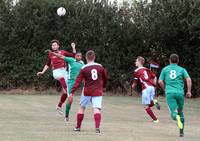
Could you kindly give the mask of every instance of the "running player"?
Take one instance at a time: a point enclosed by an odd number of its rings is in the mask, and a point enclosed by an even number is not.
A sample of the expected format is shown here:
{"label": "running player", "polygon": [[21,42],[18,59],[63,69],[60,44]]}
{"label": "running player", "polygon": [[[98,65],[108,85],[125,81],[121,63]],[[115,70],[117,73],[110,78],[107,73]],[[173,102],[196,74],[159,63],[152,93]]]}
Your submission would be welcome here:
{"label": "running player", "polygon": [[95,125],[96,129],[96,133],[100,133],[100,128],[99,130],[101,119],[101,107],[102,101],[103,89],[105,88],[107,80],[107,74],[105,70],[102,66],[103,65],[94,62],[95,58],[95,54],[94,51],[91,50],[87,52],[86,55],[87,64],[84,66],[82,68],[71,91],[71,95],[73,95],[75,91],[83,80],[84,84],[83,93],[80,100],[80,106],[79,110],[77,114],[77,124],[75,129],[73,130],[76,131],[80,131],[82,121],[84,117],[84,112],[86,108],[87,105],[91,102],[93,106],[94,114]]}
{"label": "running player", "polygon": [[187,91],[186,95],[187,97],[191,97],[192,96],[191,92],[192,82],[190,77],[186,70],[178,65],[179,61],[179,56],[176,54],[171,54],[169,59],[170,65],[169,65],[162,69],[159,79],[159,84],[161,87],[165,92],[166,96],[166,100],[171,114],[171,118],[174,120],[176,120],[179,128],[179,133],[180,137],[183,137],[184,135],[184,115],[183,111],[184,103],[184,80],[186,80],[187,86]]}
{"label": "running player", "polygon": [[158,118],[156,117],[151,108],[151,106],[152,108],[155,104],[157,109],[160,109],[160,106],[156,99],[154,99],[155,93],[155,88],[157,80],[156,76],[150,69],[143,67],[144,62],[145,64],[145,59],[143,57],[139,56],[138,56],[136,60],[135,64],[137,68],[134,73],[134,80],[132,86],[133,90],[139,81],[140,85],[141,83],[142,89],[142,104],[144,104],[144,107],[148,115],[152,118],[155,123],[159,122]]}
{"label": "running player", "polygon": [[69,119],[69,113],[71,106],[71,105],[73,101],[73,97],[70,96],[71,90],[80,71],[84,64],[85,63],[81,60],[82,58],[82,53],[78,52],[75,54],[75,58],[69,57],[64,56],[58,53],[53,52],[49,50],[47,51],[50,53],[51,53],[56,56],[60,58],[64,59],[64,61],[68,63],[69,74],[67,84],[68,88],[67,89],[68,98],[66,104],[65,117],[65,121],[68,121]]}
{"label": "running player", "polygon": [[[38,76],[42,75],[47,71],[49,67],[51,67],[53,72],[53,77],[60,82],[61,85],[63,89],[63,92],[60,98],[60,100],[57,106],[57,111],[61,114],[63,114],[62,109],[62,105],[65,101],[67,97],[67,82],[68,74],[66,68],[66,64],[64,60],[60,58],[59,58],[54,55],[50,53],[49,52],[47,61],[42,71],[37,73]],[[57,40],[53,40],[52,39],[51,44],[52,51],[60,54],[65,56],[74,57],[74,55],[76,52],[75,44],[72,43],[71,45],[73,50],[73,53],[69,53],[69,52],[63,50],[59,50],[60,44],[61,43]]]}

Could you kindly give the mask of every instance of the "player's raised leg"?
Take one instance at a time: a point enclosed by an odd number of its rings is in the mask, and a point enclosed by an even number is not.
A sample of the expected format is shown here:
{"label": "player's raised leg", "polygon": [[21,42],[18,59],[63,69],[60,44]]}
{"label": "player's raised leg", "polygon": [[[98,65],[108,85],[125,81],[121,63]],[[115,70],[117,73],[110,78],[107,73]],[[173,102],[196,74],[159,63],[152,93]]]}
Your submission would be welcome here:
{"label": "player's raised leg", "polygon": [[67,98],[67,94],[65,90],[63,90],[63,92],[60,97],[57,107],[58,108],[56,108],[59,114],[63,115],[62,106],[64,102],[65,102]]}
{"label": "player's raised leg", "polygon": [[60,69],[53,70],[53,74],[54,78],[58,80],[59,81],[63,91],[61,95],[58,103],[57,108],[56,108],[59,114],[63,115],[62,106],[65,101],[66,101],[67,95],[67,75],[68,75],[65,68],[58,68]]}

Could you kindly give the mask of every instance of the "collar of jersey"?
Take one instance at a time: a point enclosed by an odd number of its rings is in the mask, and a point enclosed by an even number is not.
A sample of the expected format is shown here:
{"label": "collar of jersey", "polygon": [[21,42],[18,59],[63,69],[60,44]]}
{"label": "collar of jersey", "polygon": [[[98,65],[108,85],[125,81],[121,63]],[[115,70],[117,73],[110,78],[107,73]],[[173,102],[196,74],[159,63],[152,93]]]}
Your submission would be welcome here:
{"label": "collar of jersey", "polygon": [[139,69],[146,68],[142,66],[143,67],[138,67],[135,71],[135,72],[139,70]]}

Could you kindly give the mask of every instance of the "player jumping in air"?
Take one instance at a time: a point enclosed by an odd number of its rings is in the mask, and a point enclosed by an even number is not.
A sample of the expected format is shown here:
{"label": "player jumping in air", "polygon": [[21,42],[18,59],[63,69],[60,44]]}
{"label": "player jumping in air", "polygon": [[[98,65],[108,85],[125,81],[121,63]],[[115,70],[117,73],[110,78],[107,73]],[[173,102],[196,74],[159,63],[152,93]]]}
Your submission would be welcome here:
{"label": "player jumping in air", "polygon": [[143,57],[139,56],[140,57],[137,57],[135,64],[137,68],[134,72],[134,80],[132,86],[133,90],[139,81],[140,85],[141,83],[142,89],[142,104],[144,104],[144,107],[148,115],[152,118],[155,123],[159,122],[158,118],[155,115],[151,109],[155,104],[156,106],[157,107],[155,108],[160,109],[160,106],[157,100],[155,98],[154,100],[155,92],[155,88],[157,80],[156,76],[150,69],[143,67],[144,62],[145,64],[145,59]]}
{"label": "player jumping in air", "polygon": [[105,88],[107,80],[107,74],[105,70],[102,66],[103,65],[94,62],[95,58],[95,54],[94,51],[91,50],[87,52],[86,55],[87,64],[84,66],[82,68],[71,91],[71,95],[73,95],[75,91],[79,86],[82,81],[84,82],[84,86],[82,95],[80,101],[80,106],[79,110],[77,114],[77,124],[75,129],[73,130],[76,131],[80,131],[82,121],[84,117],[84,112],[86,108],[87,105],[91,102],[93,106],[94,112],[94,116],[96,131],[96,133],[100,133],[100,128],[99,130],[101,119],[101,107],[102,101],[103,89]]}
{"label": "player jumping in air", "polygon": [[60,58],[64,59],[64,61],[68,63],[68,72],[69,72],[67,84],[68,88],[67,89],[68,98],[66,104],[65,117],[65,121],[68,121],[69,119],[69,113],[71,106],[71,105],[73,101],[73,97],[70,96],[71,90],[80,71],[84,64],[85,63],[81,60],[82,58],[82,53],[78,52],[75,54],[75,58],[69,57],[64,56],[58,53],[53,52],[49,50],[47,51],[50,53],[51,53],[56,56]]}
{"label": "player jumping in air", "polygon": [[183,137],[184,135],[184,115],[183,111],[184,103],[184,80],[186,80],[187,86],[187,91],[186,95],[187,97],[191,97],[192,96],[191,92],[192,82],[190,77],[185,69],[177,65],[179,62],[179,56],[176,54],[171,54],[170,59],[169,58],[170,65],[169,65],[162,69],[159,79],[159,84],[164,91],[165,91],[166,99],[171,115],[171,119],[176,120],[179,128],[180,137]]}
{"label": "player jumping in air", "polygon": [[[59,81],[63,89],[63,92],[60,98],[60,100],[57,106],[57,111],[61,114],[63,114],[62,109],[62,105],[65,101],[67,97],[67,82],[68,74],[66,68],[66,62],[62,59],[57,57],[51,53],[50,54],[49,52],[47,61],[42,71],[37,73],[38,76],[43,75],[48,69],[50,67],[52,68],[53,76],[55,79]],[[70,57],[74,57],[74,55],[76,52],[75,44],[72,44],[73,53],[69,53],[69,52],[63,50],[59,50],[60,44],[61,43],[57,40],[52,40],[51,43],[51,47],[53,52],[58,53],[62,55]]]}

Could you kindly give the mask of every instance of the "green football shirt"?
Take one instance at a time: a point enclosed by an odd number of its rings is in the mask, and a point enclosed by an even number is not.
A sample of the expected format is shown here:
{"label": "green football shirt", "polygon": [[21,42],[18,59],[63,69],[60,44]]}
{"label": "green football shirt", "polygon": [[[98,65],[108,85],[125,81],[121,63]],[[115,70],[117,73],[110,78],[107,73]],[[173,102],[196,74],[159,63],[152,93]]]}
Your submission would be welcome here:
{"label": "green football shirt", "polygon": [[83,61],[75,61],[77,60],[71,57],[64,57],[64,60],[68,63],[68,67],[69,71],[68,69],[69,74],[68,79],[76,79],[76,78],[78,75],[81,69],[84,64]]}
{"label": "green football shirt", "polygon": [[184,94],[184,79],[190,77],[186,70],[185,69],[181,67],[176,64],[171,64],[162,69],[159,79],[164,81],[165,85],[165,90],[166,94],[171,93],[179,93]]}

